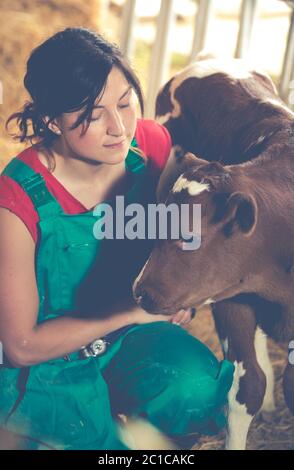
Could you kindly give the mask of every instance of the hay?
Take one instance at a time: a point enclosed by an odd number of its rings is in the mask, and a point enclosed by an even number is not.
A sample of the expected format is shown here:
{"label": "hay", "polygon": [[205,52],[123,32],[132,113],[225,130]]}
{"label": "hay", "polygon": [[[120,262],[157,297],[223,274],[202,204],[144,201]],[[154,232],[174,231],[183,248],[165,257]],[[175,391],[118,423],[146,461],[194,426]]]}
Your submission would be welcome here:
{"label": "hay", "polygon": [[21,108],[28,97],[23,86],[23,80],[27,59],[32,49],[48,37],[58,31],[70,26],[80,26],[97,29],[99,25],[99,0],[88,0],[84,2],[80,0],[65,0],[61,2],[57,0],[1,0],[0,11],[0,79],[3,85],[3,104],[0,104],[0,170],[15,154],[24,149],[24,145],[14,142],[6,132],[4,127],[7,117]]}

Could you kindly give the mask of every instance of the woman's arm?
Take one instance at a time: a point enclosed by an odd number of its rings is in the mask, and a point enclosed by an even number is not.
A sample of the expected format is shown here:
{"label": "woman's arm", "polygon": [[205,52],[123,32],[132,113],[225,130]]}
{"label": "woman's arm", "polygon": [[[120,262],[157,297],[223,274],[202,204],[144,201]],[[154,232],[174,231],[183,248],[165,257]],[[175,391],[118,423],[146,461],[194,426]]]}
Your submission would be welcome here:
{"label": "woman's arm", "polygon": [[105,319],[81,319],[66,317],[49,320],[37,325],[39,302],[34,266],[35,252],[35,244],[28,230],[22,221],[7,209],[0,208],[0,338],[7,358],[15,367],[22,367],[44,362],[51,359],[64,356],[119,328],[133,323],[147,323],[157,321],[169,321],[168,317],[148,314],[138,307],[120,312]]}

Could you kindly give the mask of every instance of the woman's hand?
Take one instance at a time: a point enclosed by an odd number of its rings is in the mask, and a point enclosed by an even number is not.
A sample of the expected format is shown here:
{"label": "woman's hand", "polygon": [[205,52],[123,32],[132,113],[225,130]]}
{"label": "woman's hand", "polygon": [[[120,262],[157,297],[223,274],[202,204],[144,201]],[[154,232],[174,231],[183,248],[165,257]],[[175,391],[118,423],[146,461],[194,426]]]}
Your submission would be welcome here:
{"label": "woman's hand", "polygon": [[194,317],[195,315],[195,308],[186,309],[182,309],[175,314],[171,315],[167,315],[153,314],[148,313],[140,307],[136,307],[132,313],[134,316],[131,317],[135,319],[135,323],[141,324],[162,321],[168,322],[182,326],[187,326]]}
{"label": "woman's hand", "polygon": [[163,321],[168,322],[171,320],[171,316],[167,315],[153,314],[148,313],[140,307],[136,307],[132,313],[132,320],[134,319],[136,324],[143,324],[156,322]]}

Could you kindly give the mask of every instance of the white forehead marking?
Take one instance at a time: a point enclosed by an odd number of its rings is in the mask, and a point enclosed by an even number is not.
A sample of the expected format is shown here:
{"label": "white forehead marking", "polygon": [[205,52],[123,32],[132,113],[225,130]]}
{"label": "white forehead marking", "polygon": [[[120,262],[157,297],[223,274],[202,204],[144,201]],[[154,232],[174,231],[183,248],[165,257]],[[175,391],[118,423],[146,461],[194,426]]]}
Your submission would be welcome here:
{"label": "white forehead marking", "polygon": [[294,112],[289,108],[282,102],[277,99],[272,99],[270,98],[265,101],[271,104],[276,107],[281,108],[285,111],[290,115],[293,117],[294,117]]}
{"label": "white forehead marking", "polygon": [[196,181],[193,181],[189,180],[181,175],[177,180],[173,187],[173,193],[181,192],[182,190],[187,189],[188,193],[192,196],[195,196],[201,193],[206,190],[209,191],[209,184],[205,183],[201,183]]}
{"label": "white forehead marking", "polygon": [[243,59],[239,59],[225,58],[221,59],[217,58],[209,58],[211,59],[197,61],[191,64],[175,75],[170,86],[170,96],[173,107],[172,111],[157,119],[162,123],[166,122],[171,117],[178,117],[181,113],[181,106],[175,98],[174,94],[177,88],[187,79],[193,77],[200,78],[204,78],[217,73],[223,73],[227,75],[230,80],[234,80],[247,79],[252,77],[252,72],[255,72],[266,77],[271,82],[274,88],[273,82],[265,72],[260,70],[255,66],[250,65]]}

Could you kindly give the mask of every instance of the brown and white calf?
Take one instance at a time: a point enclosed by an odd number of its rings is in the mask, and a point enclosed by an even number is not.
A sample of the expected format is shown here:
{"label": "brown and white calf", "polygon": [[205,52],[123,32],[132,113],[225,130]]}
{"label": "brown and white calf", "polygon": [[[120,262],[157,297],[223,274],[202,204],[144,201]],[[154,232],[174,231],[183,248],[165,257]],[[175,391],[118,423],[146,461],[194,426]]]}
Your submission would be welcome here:
{"label": "brown and white calf", "polygon": [[[247,67],[242,61],[231,59],[222,66],[219,60],[209,59],[194,64],[175,76],[160,92],[157,103],[157,114],[169,130],[175,144],[158,186],[158,200],[167,204],[201,204],[201,247],[194,251],[183,250],[183,240],[161,240],[156,243],[149,259],[134,284],[134,295],[138,302],[150,312],[171,314],[182,308],[197,307],[211,302],[217,331],[226,357],[235,363],[234,382],[229,395],[227,449],[245,449],[248,429],[255,414],[262,409],[269,411],[274,410],[273,373],[267,350],[266,334],[277,341],[289,341],[294,339],[294,115],[278,98],[274,85],[268,77]],[[284,377],[284,390],[287,403],[294,415],[294,366],[288,363]]]}

